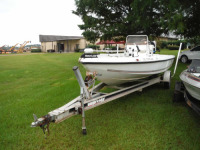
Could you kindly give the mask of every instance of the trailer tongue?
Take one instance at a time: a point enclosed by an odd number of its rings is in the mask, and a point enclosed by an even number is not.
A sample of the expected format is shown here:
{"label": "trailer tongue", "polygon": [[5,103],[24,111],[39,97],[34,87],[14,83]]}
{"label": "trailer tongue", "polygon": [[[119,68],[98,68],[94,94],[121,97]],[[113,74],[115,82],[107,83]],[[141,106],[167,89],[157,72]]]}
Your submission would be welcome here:
{"label": "trailer tongue", "polygon": [[[143,88],[150,86],[157,83],[164,82],[166,87],[169,88],[170,84],[170,71],[166,71],[163,75],[160,75],[150,79],[137,84],[134,84],[130,86],[121,88],[118,90],[111,93],[105,93],[99,92],[102,88],[106,86],[106,84],[102,83],[97,84],[99,85],[94,86],[95,82],[95,77],[92,79],[88,77],[86,83],[83,79],[80,72],[78,67],[76,66],[72,68],[74,72],[78,81],[80,88],[80,96],[77,97],[65,105],[50,112],[46,115],[40,118],[37,118],[35,114],[34,117],[34,122],[32,122],[31,127],[38,127],[36,126],[42,127],[44,134],[46,130],[49,134],[49,125],[51,122],[58,123],[63,121],[73,116],[78,114],[82,114],[82,131],[84,135],[88,133],[86,132],[85,119],[85,111],[96,107],[106,103],[124,96],[134,92],[137,91],[142,91]],[[89,90],[88,86],[92,86],[93,87]]]}

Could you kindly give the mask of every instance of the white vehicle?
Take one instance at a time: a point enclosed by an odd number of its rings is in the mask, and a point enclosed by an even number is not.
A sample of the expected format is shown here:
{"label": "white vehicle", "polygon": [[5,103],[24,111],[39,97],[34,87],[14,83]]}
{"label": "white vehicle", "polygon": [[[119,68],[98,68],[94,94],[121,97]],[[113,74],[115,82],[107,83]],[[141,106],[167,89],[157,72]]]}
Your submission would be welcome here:
{"label": "white vehicle", "polygon": [[149,44],[148,37],[145,35],[129,35],[126,40],[126,44],[124,53],[106,54],[92,54],[90,49],[90,54],[85,51],[85,55],[84,53],[79,60],[90,74],[96,73],[97,79],[104,83],[108,85],[116,85],[137,80],[146,78],[147,77],[165,72],[170,68],[174,60],[175,56],[173,55],[167,55],[153,54],[154,46]]}
{"label": "white vehicle", "polygon": [[190,60],[195,59],[200,59],[200,46],[198,46],[194,48],[193,49],[181,52],[180,57],[179,58],[182,63],[187,63],[189,59]]}

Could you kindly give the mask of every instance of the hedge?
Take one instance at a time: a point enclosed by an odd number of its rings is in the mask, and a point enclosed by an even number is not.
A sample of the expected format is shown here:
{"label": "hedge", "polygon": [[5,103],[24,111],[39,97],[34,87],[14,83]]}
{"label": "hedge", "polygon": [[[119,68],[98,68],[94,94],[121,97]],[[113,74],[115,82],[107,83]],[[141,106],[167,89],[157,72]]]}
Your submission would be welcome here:
{"label": "hedge", "polygon": [[41,49],[33,49],[32,48],[31,53],[36,53],[41,52]]}
{"label": "hedge", "polygon": [[98,45],[87,45],[87,48],[98,49],[101,47]]}
{"label": "hedge", "polygon": [[169,50],[178,50],[179,48],[179,46],[175,45],[169,45],[167,46]]}
{"label": "hedge", "polygon": [[184,39],[184,41],[167,41],[169,42],[165,41],[160,41],[157,43],[158,47],[162,48],[161,49],[165,48],[169,49],[173,50],[172,49],[176,48],[177,45],[179,48],[181,42],[182,44],[182,49],[185,49],[187,45],[187,43]]}
{"label": "hedge", "polygon": [[84,49],[76,49],[73,51],[78,52],[84,52]]}

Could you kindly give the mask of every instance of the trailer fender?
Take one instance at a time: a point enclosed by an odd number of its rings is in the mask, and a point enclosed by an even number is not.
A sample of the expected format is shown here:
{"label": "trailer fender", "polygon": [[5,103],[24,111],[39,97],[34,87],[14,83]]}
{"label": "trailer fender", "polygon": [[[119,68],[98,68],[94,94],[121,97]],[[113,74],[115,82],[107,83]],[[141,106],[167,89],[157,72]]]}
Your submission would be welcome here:
{"label": "trailer fender", "polygon": [[164,72],[163,76],[163,80],[161,81],[165,82],[168,82],[169,83],[171,79],[171,72],[172,71],[168,70]]}

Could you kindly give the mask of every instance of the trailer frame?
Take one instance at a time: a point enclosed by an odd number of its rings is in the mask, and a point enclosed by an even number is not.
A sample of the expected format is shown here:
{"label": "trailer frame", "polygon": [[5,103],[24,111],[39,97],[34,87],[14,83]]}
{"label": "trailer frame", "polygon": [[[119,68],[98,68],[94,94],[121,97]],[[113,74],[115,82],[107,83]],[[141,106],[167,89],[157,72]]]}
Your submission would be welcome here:
{"label": "trailer frame", "polygon": [[197,101],[197,100],[190,95],[187,91],[182,81],[177,81],[176,80],[174,93],[173,100],[171,101],[176,102],[185,101],[187,105],[193,109],[199,116],[200,114],[200,109],[199,105],[196,105],[198,104],[194,102]]}
{"label": "trailer frame", "polygon": [[[45,131],[49,132],[49,126],[50,122],[59,123],[75,115],[80,114],[82,115],[82,132],[85,136],[87,133],[86,129],[85,116],[85,111],[99,106],[127,95],[137,91],[141,91],[145,88],[157,83],[163,82],[167,89],[168,87],[169,89],[171,77],[170,76],[170,70],[166,71],[163,75],[159,75],[151,77],[152,78],[145,81],[125,87],[118,87],[117,86],[118,90],[110,93],[106,93],[100,92],[101,89],[107,85],[103,83],[100,83],[95,86],[95,76],[94,78],[87,81],[87,83],[83,80],[82,76],[78,67],[74,65],[73,69],[80,87],[80,96],[77,97],[63,106],[54,110],[50,112],[46,115],[40,118],[38,118],[33,114],[34,118],[34,122],[32,122],[31,127],[36,127],[38,126],[42,128],[45,135]],[[87,87],[86,85],[90,86],[91,84],[92,88]]]}

